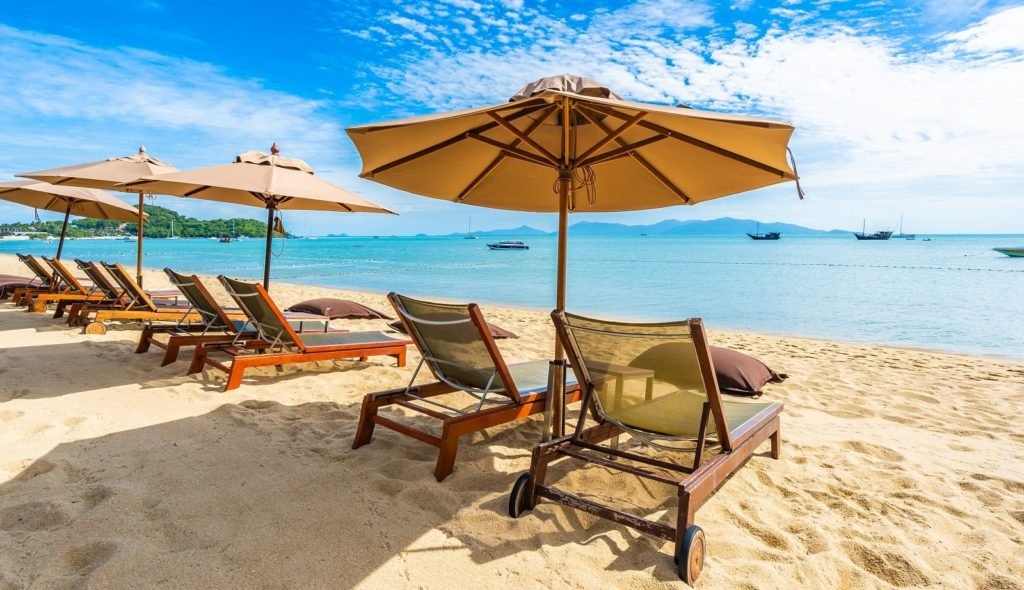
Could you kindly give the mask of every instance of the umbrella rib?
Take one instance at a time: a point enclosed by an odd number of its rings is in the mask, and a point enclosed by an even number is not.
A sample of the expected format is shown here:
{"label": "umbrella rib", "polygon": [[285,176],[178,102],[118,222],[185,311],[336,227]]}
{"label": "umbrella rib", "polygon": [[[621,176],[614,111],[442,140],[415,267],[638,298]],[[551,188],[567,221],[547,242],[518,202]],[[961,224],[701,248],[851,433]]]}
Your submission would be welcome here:
{"label": "umbrella rib", "polygon": [[[690,197],[653,166],[648,160],[633,150],[627,154],[633,158],[636,162],[657,180],[685,204],[690,202]],[[580,109],[579,113],[598,128],[607,133],[609,132],[608,128],[598,119],[590,116],[586,111]],[[620,145],[624,145],[626,141],[620,138],[616,138],[616,142]]]}
{"label": "umbrella rib", "polygon": [[558,159],[552,154],[528,135],[514,126],[498,114],[488,111],[487,114],[502,127],[514,135],[519,140],[526,144],[547,160],[555,167],[558,163]]}
{"label": "umbrella rib", "polygon": [[187,192],[182,195],[185,197],[191,197],[211,187],[207,186],[203,186],[201,187]]}
{"label": "umbrella rib", "polygon": [[618,138],[624,133],[640,122],[648,113],[645,111],[641,111],[629,119],[613,132],[609,132],[604,127],[600,127],[607,136],[600,140],[578,157],[579,160],[586,161],[588,157],[594,154]]}
{"label": "umbrella rib", "polygon": [[542,157],[509,145],[485,136],[475,133],[468,133],[467,137],[481,142],[487,144],[500,150],[508,156],[548,168],[553,168],[552,164]]}
{"label": "umbrella rib", "polygon": [[[497,166],[507,157],[506,153],[502,151],[492,161],[463,191],[461,191],[455,200],[460,203],[465,200],[470,192],[476,188],[486,177],[490,175]],[[556,109],[556,105],[549,105],[545,112],[537,119],[525,130],[525,134],[529,136],[541,125],[545,122]],[[516,148],[520,140],[516,139],[510,145]]]}
{"label": "umbrella rib", "polygon": [[[792,178],[792,174],[727,149],[647,121],[640,121],[637,125],[652,131],[728,158],[777,175],[784,178]],[[616,110],[593,104],[581,105],[581,107],[621,119],[630,119],[627,115]]]}
{"label": "umbrella rib", "polygon": [[[498,126],[496,122],[487,123],[438,143],[388,163],[360,176],[372,178],[376,175],[405,164],[464,140],[474,133],[482,133]],[[511,121],[545,108],[545,103],[528,107],[506,118],[505,121]]]}
{"label": "umbrella rib", "polygon": [[630,144],[622,144],[621,147],[611,150],[576,163],[579,167],[597,164],[627,156],[632,152],[651,144],[667,138],[661,135],[654,135]]}

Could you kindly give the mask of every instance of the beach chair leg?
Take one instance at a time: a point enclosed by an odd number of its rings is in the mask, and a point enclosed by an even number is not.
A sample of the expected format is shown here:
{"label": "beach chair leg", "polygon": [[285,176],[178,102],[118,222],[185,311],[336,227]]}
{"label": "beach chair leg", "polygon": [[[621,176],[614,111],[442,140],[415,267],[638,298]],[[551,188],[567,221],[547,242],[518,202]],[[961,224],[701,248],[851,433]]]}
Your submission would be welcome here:
{"label": "beach chair leg", "polygon": [[406,363],[406,349],[403,347],[401,351],[395,356],[397,361],[396,366],[400,368],[405,367]]}
{"label": "beach chair leg", "polygon": [[376,400],[374,394],[368,394],[364,397],[361,408],[359,420],[355,437],[353,441],[352,448],[357,449],[371,441],[375,426],[374,418],[376,417],[379,405]]}
{"label": "beach chair leg", "polygon": [[178,341],[172,337],[169,340],[166,346],[165,352],[160,366],[167,366],[177,361],[180,348],[181,347]]}
{"label": "beach chair leg", "polygon": [[59,319],[64,316],[65,308],[68,303],[66,300],[60,300],[57,305],[54,312],[53,319]]}
{"label": "beach chair leg", "polygon": [[238,359],[234,359],[231,364],[227,382],[225,386],[224,391],[232,390],[240,387],[245,368],[244,364],[238,362]]}
{"label": "beach chair leg", "polygon": [[195,349],[191,363],[187,373],[189,375],[195,374],[202,371],[206,363],[207,350],[205,345],[199,344]]}
{"label": "beach chair leg", "polygon": [[781,455],[781,440],[780,427],[777,427],[773,434],[772,434],[770,438],[771,446],[771,457],[774,459],[779,459]]}
{"label": "beach chair leg", "polygon": [[459,437],[450,431],[447,425],[442,432],[438,458],[434,473],[436,481],[440,482],[453,472],[459,441]]}
{"label": "beach chair leg", "polygon": [[139,342],[135,351],[136,354],[141,354],[146,352],[150,349],[151,339],[153,332],[150,326],[145,326],[142,331]]}

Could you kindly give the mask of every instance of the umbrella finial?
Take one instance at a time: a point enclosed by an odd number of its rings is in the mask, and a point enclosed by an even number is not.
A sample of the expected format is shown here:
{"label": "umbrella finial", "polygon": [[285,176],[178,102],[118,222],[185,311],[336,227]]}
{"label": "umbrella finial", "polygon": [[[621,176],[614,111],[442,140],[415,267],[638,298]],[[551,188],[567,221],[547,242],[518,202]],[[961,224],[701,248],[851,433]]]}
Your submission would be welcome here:
{"label": "umbrella finial", "polygon": [[144,145],[140,145],[139,150],[139,154],[145,154],[146,152],[146,148]]}
{"label": "umbrella finial", "polygon": [[275,141],[271,146],[270,150],[272,155],[279,155],[279,151],[280,151]]}

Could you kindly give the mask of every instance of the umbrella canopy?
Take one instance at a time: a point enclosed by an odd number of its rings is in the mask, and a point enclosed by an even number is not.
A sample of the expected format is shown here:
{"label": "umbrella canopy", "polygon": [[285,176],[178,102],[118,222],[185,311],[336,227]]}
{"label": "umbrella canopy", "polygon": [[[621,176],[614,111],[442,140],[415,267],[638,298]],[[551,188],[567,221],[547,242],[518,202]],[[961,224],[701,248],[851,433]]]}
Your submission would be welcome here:
{"label": "umbrella canopy", "polygon": [[268,210],[266,255],[263,286],[269,287],[270,259],[275,210],[305,210],[342,212],[397,213],[378,204],[340,188],[316,176],[313,169],[302,160],[280,156],[275,143],[270,154],[250,150],[238,155],[233,163],[229,164],[142,178],[125,183],[126,188],[207,200],[261,207]]}
{"label": "umbrella canopy", "polygon": [[560,172],[574,171],[574,189],[586,188],[586,199],[570,197],[569,211],[598,212],[639,210],[695,203],[797,179],[787,160],[787,143],[794,129],[792,125],[764,119],[624,101],[593,80],[574,76],[560,76],[538,80],[519,91],[509,103],[346,129],[364,161],[361,176],[395,188],[430,197],[498,209],[541,212],[559,212],[556,184]]}
{"label": "umbrella canopy", "polygon": [[48,183],[32,180],[0,182],[0,198],[34,208],[64,213],[64,220],[56,257],[60,259],[69,217],[73,215],[97,219],[123,221],[135,221],[139,214],[138,210],[131,206],[101,190],[66,186],[55,186]]}
{"label": "umbrella canopy", "polygon": [[142,177],[164,174],[178,171],[175,167],[151,156],[147,153],[145,147],[141,146],[137,154],[87,163],[20,174],[16,176],[40,180],[55,185],[72,186],[138,193],[138,215],[135,220],[138,225],[137,256],[137,281],[142,285],[142,261],[144,230],[144,221],[142,216],[144,191],[122,187],[122,183]]}
{"label": "umbrella canopy", "polygon": [[[361,177],[423,196],[499,209],[559,213],[556,309],[564,310],[568,220],[569,212],[606,212],[640,210],[696,203],[797,179],[787,159],[787,144],[795,127],[787,123],[758,118],[626,101],[595,80],[566,74],[542,79],[521,88],[508,103],[350,128],[346,130],[363,160]],[[556,339],[555,360],[565,357]]]}

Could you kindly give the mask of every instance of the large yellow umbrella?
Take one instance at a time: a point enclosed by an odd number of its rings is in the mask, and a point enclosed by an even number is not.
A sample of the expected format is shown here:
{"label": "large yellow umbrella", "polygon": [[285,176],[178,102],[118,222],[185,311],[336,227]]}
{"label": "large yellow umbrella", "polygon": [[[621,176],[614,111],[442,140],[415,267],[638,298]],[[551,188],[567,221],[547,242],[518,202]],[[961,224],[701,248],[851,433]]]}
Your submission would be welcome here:
{"label": "large yellow umbrella", "polygon": [[[556,308],[564,310],[568,218],[569,212],[611,212],[688,205],[797,179],[787,159],[787,145],[794,128],[791,124],[766,119],[625,101],[602,85],[584,77],[565,75],[541,79],[524,87],[504,104],[353,127],[346,130],[363,160],[361,177],[427,197],[492,208],[559,213]],[[560,344],[556,341],[555,358],[564,358]]]}
{"label": "large yellow umbrella", "polygon": [[103,191],[94,189],[62,186],[55,186],[48,183],[32,180],[0,182],[0,198],[33,208],[65,213],[56,258],[60,260],[70,215],[98,219],[125,221],[135,221],[140,213],[133,207]]}
{"label": "large yellow umbrella", "polygon": [[340,188],[316,176],[313,169],[302,160],[280,156],[275,143],[270,154],[254,151],[243,152],[236,157],[234,163],[143,178],[125,184],[126,189],[146,191],[214,201],[261,207],[268,211],[264,277],[264,287],[269,288],[271,248],[277,210],[306,210],[344,212],[397,213],[378,204]]}
{"label": "large yellow umbrella", "polygon": [[121,183],[147,176],[164,174],[177,171],[174,167],[147,154],[146,149],[142,145],[137,154],[64,167],[19,174],[17,176],[39,180],[56,185],[62,185],[138,193],[138,213],[135,220],[138,224],[137,247],[137,281],[141,285],[143,280],[142,273],[143,240],[144,236],[144,191],[124,188]]}

